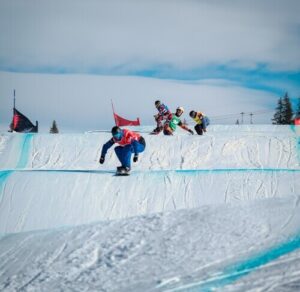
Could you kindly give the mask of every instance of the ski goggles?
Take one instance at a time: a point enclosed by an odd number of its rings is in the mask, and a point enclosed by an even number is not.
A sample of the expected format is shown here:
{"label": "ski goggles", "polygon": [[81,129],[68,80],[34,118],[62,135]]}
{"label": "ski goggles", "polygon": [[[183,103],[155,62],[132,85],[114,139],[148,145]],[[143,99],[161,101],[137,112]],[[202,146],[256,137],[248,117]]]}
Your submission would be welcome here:
{"label": "ski goggles", "polygon": [[122,132],[118,132],[114,134],[113,137],[117,140],[121,140],[121,139],[123,135],[123,133]]}

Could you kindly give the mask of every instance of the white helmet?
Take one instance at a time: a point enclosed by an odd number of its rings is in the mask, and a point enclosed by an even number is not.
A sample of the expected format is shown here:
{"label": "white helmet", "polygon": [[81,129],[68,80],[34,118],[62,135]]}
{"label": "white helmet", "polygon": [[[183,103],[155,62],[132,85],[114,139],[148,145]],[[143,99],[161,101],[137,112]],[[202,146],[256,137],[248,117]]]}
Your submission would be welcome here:
{"label": "white helmet", "polygon": [[175,110],[178,111],[179,110],[183,113],[184,112],[184,108],[183,107],[179,107]]}

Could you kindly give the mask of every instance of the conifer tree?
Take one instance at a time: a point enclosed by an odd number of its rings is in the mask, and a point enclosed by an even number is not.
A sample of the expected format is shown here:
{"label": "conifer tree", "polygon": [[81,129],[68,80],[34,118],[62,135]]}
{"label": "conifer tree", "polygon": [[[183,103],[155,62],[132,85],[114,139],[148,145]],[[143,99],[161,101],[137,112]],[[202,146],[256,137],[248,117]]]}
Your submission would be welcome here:
{"label": "conifer tree", "polygon": [[277,103],[276,111],[272,120],[273,122],[273,124],[279,124],[283,125],[292,124],[293,120],[292,121],[293,115],[292,106],[287,92],[285,95],[278,100],[278,105]]}
{"label": "conifer tree", "polygon": [[282,100],[283,110],[283,119],[282,124],[289,125],[287,124],[292,124],[293,120],[293,112],[292,107],[288,93],[286,93]]}
{"label": "conifer tree", "polygon": [[282,98],[279,98],[276,109],[276,111],[272,120],[273,122],[271,123],[276,124],[282,124],[283,118],[283,107]]}
{"label": "conifer tree", "polygon": [[300,118],[300,98],[299,96],[297,106],[295,112],[295,118]]}
{"label": "conifer tree", "polygon": [[57,127],[56,121],[54,120],[52,124],[52,127],[50,129],[50,133],[55,134],[59,133],[59,131]]}

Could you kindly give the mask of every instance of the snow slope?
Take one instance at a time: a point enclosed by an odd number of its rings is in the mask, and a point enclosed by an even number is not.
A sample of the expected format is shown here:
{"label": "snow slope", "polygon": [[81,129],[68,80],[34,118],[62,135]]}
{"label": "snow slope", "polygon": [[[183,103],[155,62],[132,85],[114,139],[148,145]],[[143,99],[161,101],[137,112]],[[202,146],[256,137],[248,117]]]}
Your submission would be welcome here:
{"label": "snow slope", "polygon": [[299,274],[300,264],[299,237],[300,207],[295,198],[273,199],[243,204],[238,206],[222,205],[162,213],[115,221],[111,221],[73,228],[8,235],[1,239],[0,262],[0,290],[11,291],[168,291],[181,291],[182,289],[193,288],[197,291],[208,290],[214,287],[219,287],[223,290],[226,285],[234,285],[240,291],[248,291],[259,287],[261,290],[274,287],[279,291],[284,291],[283,287],[291,287],[296,280],[299,289]]}
{"label": "snow slope", "polygon": [[206,136],[191,136],[180,130],[174,137],[152,136],[147,134],[148,128],[139,129],[146,139],[147,147],[137,164],[133,164],[133,171],[131,177],[115,177],[113,174],[117,161],[111,148],[104,165],[98,165],[99,154],[103,143],[110,138],[110,133],[98,132],[81,134],[37,135],[4,134],[0,136],[0,217],[0,290],[15,291],[207,291],[215,289],[234,291],[256,290],[297,291],[300,286],[300,166],[299,162],[300,144],[298,129],[285,126],[211,126]]}

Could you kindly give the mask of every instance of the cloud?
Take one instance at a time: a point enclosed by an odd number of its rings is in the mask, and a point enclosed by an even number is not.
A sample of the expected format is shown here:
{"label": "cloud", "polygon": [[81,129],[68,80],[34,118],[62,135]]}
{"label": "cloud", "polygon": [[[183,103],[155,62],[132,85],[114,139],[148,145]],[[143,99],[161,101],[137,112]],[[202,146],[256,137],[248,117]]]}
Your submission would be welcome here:
{"label": "cloud", "polygon": [[17,69],[37,72],[51,70],[82,73],[99,72],[106,74],[133,72],[163,66],[179,70],[186,70],[219,64],[233,64],[238,67],[254,68],[259,64],[265,64],[271,70],[300,70],[300,33],[300,22],[299,18],[300,4],[298,0],[276,1],[259,0],[249,1],[156,1],[118,0],[106,1],[58,0],[48,1],[0,0],[0,38],[1,42],[0,57],[0,66],[2,70]]}
{"label": "cloud", "polygon": [[[296,0],[264,0],[242,1],[234,0],[164,1],[114,0],[108,1],[84,0],[0,0],[0,72],[0,123],[8,124],[10,119],[11,97],[14,88],[17,90],[19,108],[34,120],[38,119],[42,125],[51,125],[53,119],[65,128],[82,129],[109,127],[113,121],[110,112],[110,98],[114,99],[119,112],[129,118],[140,116],[145,124],[153,123],[153,101],[160,97],[173,109],[180,104],[188,108],[199,108],[212,116],[251,111],[272,110],[279,96],[286,90],[295,97],[299,97],[300,87],[299,73],[300,65],[300,2]],[[254,122],[269,123],[271,115],[254,116]],[[5,72],[37,73],[33,74],[10,74]]]}

